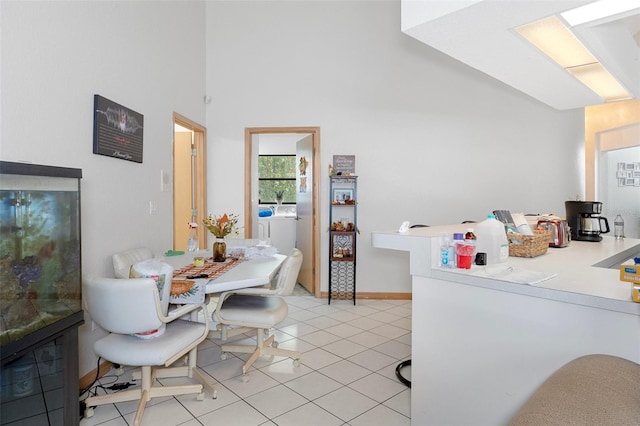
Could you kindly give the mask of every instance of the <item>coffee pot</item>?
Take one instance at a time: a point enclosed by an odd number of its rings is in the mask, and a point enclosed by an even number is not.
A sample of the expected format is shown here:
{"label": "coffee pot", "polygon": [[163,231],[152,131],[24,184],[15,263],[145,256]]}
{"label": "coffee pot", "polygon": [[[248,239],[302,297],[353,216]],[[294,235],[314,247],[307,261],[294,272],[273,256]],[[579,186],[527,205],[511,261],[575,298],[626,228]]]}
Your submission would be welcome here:
{"label": "coffee pot", "polygon": [[602,240],[601,234],[610,232],[608,221],[605,217],[600,216],[602,209],[602,203],[594,201],[565,201],[566,219],[569,225],[571,232],[571,239],[579,241],[589,241],[598,242]]}

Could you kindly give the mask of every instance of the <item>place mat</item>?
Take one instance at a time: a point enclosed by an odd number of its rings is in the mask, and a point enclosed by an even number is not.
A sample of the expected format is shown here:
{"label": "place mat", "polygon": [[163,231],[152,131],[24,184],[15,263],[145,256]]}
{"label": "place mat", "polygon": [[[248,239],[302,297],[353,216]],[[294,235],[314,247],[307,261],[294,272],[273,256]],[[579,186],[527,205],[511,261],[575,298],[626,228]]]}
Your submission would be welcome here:
{"label": "place mat", "polygon": [[187,276],[204,274],[208,274],[208,279],[212,279],[216,278],[239,264],[242,260],[235,258],[228,257],[224,262],[214,262],[212,258],[206,258],[203,266],[197,267],[191,264],[173,271],[173,278],[183,278]]}

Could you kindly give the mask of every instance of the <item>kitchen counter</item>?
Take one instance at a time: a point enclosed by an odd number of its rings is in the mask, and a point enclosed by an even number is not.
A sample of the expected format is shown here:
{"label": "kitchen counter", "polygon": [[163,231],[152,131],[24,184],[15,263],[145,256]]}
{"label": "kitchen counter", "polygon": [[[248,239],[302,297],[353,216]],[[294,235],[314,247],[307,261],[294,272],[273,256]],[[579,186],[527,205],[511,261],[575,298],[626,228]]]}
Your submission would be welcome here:
{"label": "kitchen counter", "polygon": [[[412,344],[412,423],[417,425],[440,424],[505,424],[546,378],[568,361],[589,353],[604,353],[618,356],[640,363],[640,304],[631,301],[631,283],[619,282],[619,269],[610,269],[640,253],[640,239],[616,240],[605,235],[601,243],[573,241],[567,248],[548,248],[547,253],[535,258],[509,257],[507,262],[495,265],[475,266],[468,270],[442,268],[438,266],[442,233],[464,232],[470,224],[412,229],[404,235],[394,231],[372,233],[372,245],[377,248],[408,251],[412,278],[413,321]],[[519,283],[523,277],[533,284]]]}

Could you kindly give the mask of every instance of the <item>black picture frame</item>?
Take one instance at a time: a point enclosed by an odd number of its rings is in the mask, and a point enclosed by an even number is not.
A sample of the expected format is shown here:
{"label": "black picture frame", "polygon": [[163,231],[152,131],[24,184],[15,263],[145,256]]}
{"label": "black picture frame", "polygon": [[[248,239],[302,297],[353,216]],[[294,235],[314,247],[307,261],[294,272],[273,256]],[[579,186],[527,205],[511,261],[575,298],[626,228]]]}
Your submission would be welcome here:
{"label": "black picture frame", "polygon": [[143,134],[144,116],[141,114],[95,93],[94,98],[94,120],[93,153],[115,158],[139,163],[143,163]]}

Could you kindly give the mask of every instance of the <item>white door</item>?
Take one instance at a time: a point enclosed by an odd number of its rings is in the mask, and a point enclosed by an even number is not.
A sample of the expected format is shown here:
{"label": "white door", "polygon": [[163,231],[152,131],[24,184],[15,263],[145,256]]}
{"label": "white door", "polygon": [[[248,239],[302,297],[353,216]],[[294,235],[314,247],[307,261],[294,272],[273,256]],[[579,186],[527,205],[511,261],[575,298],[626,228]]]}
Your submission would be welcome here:
{"label": "white door", "polygon": [[296,198],[297,214],[298,217],[296,229],[296,235],[297,241],[296,246],[303,254],[303,261],[298,280],[303,287],[313,294],[314,290],[313,282],[314,278],[313,239],[314,235],[313,228],[314,223],[313,218],[313,171],[312,167],[313,161],[313,139],[312,135],[308,135],[296,143],[296,157],[298,169],[296,175],[296,188],[297,194]]}

